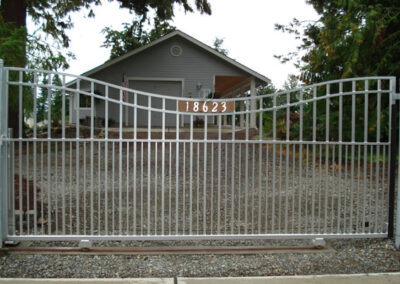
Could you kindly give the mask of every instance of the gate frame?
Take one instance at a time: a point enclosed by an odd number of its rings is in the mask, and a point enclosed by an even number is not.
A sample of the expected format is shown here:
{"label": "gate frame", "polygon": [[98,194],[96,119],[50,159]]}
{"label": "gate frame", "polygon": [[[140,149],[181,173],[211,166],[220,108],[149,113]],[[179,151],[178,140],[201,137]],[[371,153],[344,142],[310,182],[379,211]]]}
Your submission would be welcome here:
{"label": "gate frame", "polygon": [[[9,218],[10,200],[10,188],[13,184],[13,173],[9,164],[12,159],[12,150],[7,141],[11,136],[8,126],[8,86],[6,83],[6,72],[4,72],[4,61],[0,58],[0,199],[0,240],[1,242],[0,247],[3,247],[8,235]],[[400,96],[397,84],[395,79],[393,83],[392,112],[391,139],[390,144],[391,155],[389,195],[388,222],[388,238],[395,238],[395,247],[400,249],[400,171],[399,170],[397,180],[398,184],[397,191],[397,208],[395,208],[396,190],[395,184],[396,180],[395,174],[396,172],[397,157],[400,147],[399,125],[400,123],[399,109],[400,105]],[[235,240],[243,238],[250,239],[263,239],[263,235],[243,235],[239,234],[234,236]],[[211,235],[200,239],[224,239],[226,236]],[[90,237],[77,235],[66,237],[69,239],[90,239]],[[159,236],[147,237],[143,238],[149,240],[154,239],[161,240],[170,238],[164,236],[165,238]],[[310,236],[305,236],[293,234],[289,234],[288,237],[293,238],[307,238]],[[274,237],[273,234],[267,237],[271,239],[276,238],[285,238],[285,234],[279,234]],[[192,239],[191,236],[181,236],[181,240],[188,239]],[[55,240],[60,239],[57,237],[49,237],[48,240]],[[106,238],[112,240],[113,236]],[[394,222],[396,218],[396,228]],[[340,234],[335,236],[340,237]],[[140,237],[134,239],[141,239]]]}

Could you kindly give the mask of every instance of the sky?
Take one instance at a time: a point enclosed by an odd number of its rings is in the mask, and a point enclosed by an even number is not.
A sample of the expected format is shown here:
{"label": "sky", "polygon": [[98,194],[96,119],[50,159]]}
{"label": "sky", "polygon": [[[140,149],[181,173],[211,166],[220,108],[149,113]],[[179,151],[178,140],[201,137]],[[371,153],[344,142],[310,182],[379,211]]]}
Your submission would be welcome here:
{"label": "sky", "polygon": [[[288,53],[294,51],[299,42],[294,39],[293,35],[286,34],[274,29],[275,23],[288,24],[295,17],[301,20],[317,20],[317,15],[312,6],[306,4],[304,0],[281,0],[277,1],[267,0],[210,0],[212,15],[202,15],[198,12],[185,14],[182,7],[176,6],[174,19],[172,23],[178,29],[206,44],[211,47],[216,37],[224,39],[223,48],[227,49],[230,57],[259,73],[271,79],[273,84],[277,87],[282,87],[289,74],[298,74],[297,70],[292,63],[281,64],[274,56]],[[75,54],[76,59],[70,61],[70,67],[67,72],[73,74],[81,74],[105,62],[109,58],[110,50],[101,46],[106,36],[100,32],[104,27],[109,26],[115,29],[122,30],[122,23],[131,22],[133,16],[128,11],[119,9],[118,3],[105,1],[101,6],[94,8],[95,18],[86,18],[84,12],[75,13],[71,15],[75,27],[67,33],[71,38],[70,50]]]}

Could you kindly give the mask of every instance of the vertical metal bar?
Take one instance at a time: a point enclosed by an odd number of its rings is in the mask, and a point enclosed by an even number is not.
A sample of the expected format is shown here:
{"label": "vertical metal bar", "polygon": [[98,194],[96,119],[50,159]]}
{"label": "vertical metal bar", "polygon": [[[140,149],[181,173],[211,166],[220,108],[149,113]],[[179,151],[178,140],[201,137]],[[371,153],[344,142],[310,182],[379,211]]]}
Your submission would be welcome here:
{"label": "vertical metal bar", "polygon": [[[59,224],[58,211],[59,213],[58,204],[58,196],[59,192],[58,187],[58,142],[55,142],[55,176],[54,180],[55,198],[55,234],[58,234]],[[37,216],[33,217],[36,218],[36,217]]]}
{"label": "vertical metal bar", "polygon": [[98,175],[97,195],[98,202],[97,203],[97,213],[98,222],[97,226],[98,234],[99,236],[101,233],[101,223],[102,225],[101,214],[102,210],[101,205],[101,180],[102,176],[101,171],[101,143],[102,142],[98,141],[98,162],[97,160],[98,167],[98,171],[97,175]]}
{"label": "vertical metal bar", "polygon": [[157,233],[157,223],[158,209],[158,197],[157,190],[158,185],[157,181],[158,177],[158,142],[154,143],[155,148],[154,155],[154,162],[155,160],[154,167],[155,176],[154,181],[154,235],[158,234]]}
{"label": "vertical metal bar", "polygon": [[[30,210],[30,205],[29,207],[30,199],[30,185],[29,181],[30,167],[29,168],[30,158],[29,147],[30,147],[29,143],[27,140],[26,147],[26,206],[27,210]],[[27,223],[26,234],[30,235],[30,214],[27,214],[26,219],[27,219]],[[50,179],[50,174],[49,176],[49,181]]]}
{"label": "vertical metal bar", "polygon": [[207,119],[208,117],[206,114],[204,117],[204,148],[203,153],[204,151],[203,165],[204,169],[203,170],[203,233],[205,236],[207,227],[206,229],[207,218],[206,214],[207,204],[207,156],[207,131],[208,123]]}
{"label": "vertical metal bar", "polygon": [[118,168],[119,176],[118,180],[119,182],[118,187],[119,203],[118,201],[119,213],[119,233],[121,236],[122,232],[122,189],[122,152],[123,126],[123,92],[120,88],[119,93],[119,144],[119,153]]}
{"label": "vertical metal bar", "polygon": [[165,111],[166,105],[165,98],[162,98],[162,150],[161,157],[162,159],[161,164],[162,162],[161,177],[161,228],[161,234],[165,236],[165,216],[164,218],[165,210]]}
{"label": "vertical metal bar", "polygon": [[211,183],[210,194],[210,234],[213,234],[213,229],[214,205],[214,144],[215,143],[211,142],[211,164],[210,169],[211,167],[211,175],[210,179]]}
{"label": "vertical metal bar", "polygon": [[258,174],[259,172],[258,179],[258,230],[258,234],[261,234],[261,214],[262,200],[261,196],[262,180],[262,151],[263,131],[263,100],[264,99],[260,98],[259,105],[259,154],[258,161],[259,159],[258,170]]}
{"label": "vertical metal bar", "polygon": [[[23,137],[22,132],[23,126],[22,128],[23,114],[23,88],[22,84],[23,80],[23,73],[21,70],[19,73],[19,95],[18,93],[19,99],[19,104],[18,102],[19,110],[19,132],[18,136],[20,140],[19,141],[19,149],[18,153],[19,163],[19,171],[18,169],[19,175],[19,222],[19,232],[22,233],[23,228],[22,201],[22,197],[21,199],[22,193],[22,152],[23,144],[22,139]],[[0,80],[3,80],[3,77],[0,77]],[[0,73],[2,71],[1,67],[0,69]],[[1,87],[0,86],[0,91],[2,91]],[[4,118],[4,116],[1,117]]]}
{"label": "vertical metal bar", "polygon": [[111,234],[116,234],[115,231],[115,143],[116,142],[112,141],[112,177],[111,181],[112,185],[112,193],[111,200],[112,206],[111,204],[112,215]]}
{"label": "vertical metal bar", "polygon": [[[33,202],[34,218],[33,222],[34,228],[34,234],[37,234],[37,219],[38,221],[37,212],[37,158],[37,142],[33,140],[33,180]],[[34,80],[33,101],[33,116],[34,120],[33,135],[34,140],[38,139],[37,138],[37,93],[38,79],[37,72],[35,72],[34,75]],[[12,177],[12,180],[14,180],[14,177]],[[29,180],[29,176],[28,174],[28,178]]]}
{"label": "vertical metal bar", "polygon": [[172,192],[172,142],[169,142],[169,169],[168,173],[169,177],[169,193],[168,198],[169,198],[168,202],[168,206],[169,224],[169,235],[173,234],[172,233]]}
{"label": "vertical metal bar", "polygon": [[329,158],[329,135],[330,111],[330,97],[329,99],[330,93],[330,84],[326,84],[326,96],[327,94],[326,103],[326,112],[325,117],[326,121],[325,126],[326,135],[325,139],[326,143],[325,152],[325,201],[324,210],[325,208],[324,217],[324,233],[327,233],[328,213],[328,198],[329,186],[328,182],[329,176],[328,178]]}
{"label": "vertical metal bar", "polygon": [[237,220],[238,232],[236,233],[240,234],[241,232],[241,186],[242,165],[242,143],[239,143],[239,155],[238,160],[239,158],[238,165],[238,178],[239,176],[238,183],[238,194],[237,192],[238,199],[238,203],[237,208],[238,216]]}
{"label": "vertical metal bar", "polygon": [[[303,168],[303,144],[299,143],[299,184],[298,188],[299,192],[298,197],[299,195],[298,208],[298,232],[301,233],[301,218],[302,214],[301,207],[302,202],[303,182],[302,178]],[[299,141],[303,143],[303,117],[304,113],[303,96],[303,89],[301,89],[300,92],[300,99],[299,97],[300,105],[300,119],[299,124],[300,122],[299,137]],[[306,167],[308,170],[308,163],[306,163]],[[293,203],[294,201],[294,197],[295,195],[293,193]],[[293,173],[295,173],[295,169],[294,168]],[[307,154],[307,160],[308,158],[308,152]],[[306,206],[304,210],[307,210]],[[313,170],[314,168],[314,163],[313,165]],[[293,222],[294,224],[294,219]]]}
{"label": "vertical metal bar", "polygon": [[355,124],[356,102],[355,94],[356,90],[356,83],[354,80],[352,83],[352,109],[351,116],[352,114],[351,131],[351,168],[350,189],[350,212],[349,229],[349,233],[353,233],[353,201],[354,195],[353,197],[354,190],[353,186],[354,182],[354,157],[355,129]]}
{"label": "vertical metal bar", "polygon": [[83,234],[87,234],[86,228],[87,226],[87,212],[86,187],[87,181],[86,183],[87,170],[86,165],[87,161],[86,142],[85,140],[83,143]]}
{"label": "vertical metal bar", "polygon": [[235,191],[235,147],[235,136],[236,128],[235,130],[236,125],[236,121],[235,120],[236,117],[233,113],[232,118],[232,135],[231,162],[231,233],[233,236],[234,230],[234,211]]}
{"label": "vertical metal bar", "polygon": [[190,154],[189,152],[190,157],[189,176],[190,174],[189,181],[190,183],[189,190],[189,234],[192,235],[193,217],[192,209],[193,199],[193,115],[190,115]]}
{"label": "vertical metal bar", "polygon": [[[50,204],[51,196],[51,174],[50,176],[51,168],[51,116],[51,89],[47,87],[47,100],[48,108],[47,127],[47,131],[48,153],[48,184],[48,204],[49,210],[48,215],[49,219],[48,222],[49,232],[51,232],[51,223],[52,225],[51,216],[51,209],[50,211],[51,203]],[[79,124],[77,124],[77,131],[79,134]],[[49,81],[47,82],[51,82],[51,75],[49,75]],[[77,109],[79,113],[79,100],[78,102],[78,106]],[[79,80],[77,83],[77,89],[79,85]],[[29,214],[28,216],[28,224],[29,222]],[[79,91],[78,93],[78,100],[79,98]]]}
{"label": "vertical metal bar", "polygon": [[[341,195],[342,185],[341,187],[342,179],[342,155],[343,133],[343,84],[344,83],[340,82],[339,87],[339,134],[338,132],[339,139],[339,143],[338,164],[338,177],[339,183],[338,196],[338,200],[337,221],[337,233],[341,233],[340,229],[341,219],[341,209],[342,211],[341,204]],[[343,213],[343,218],[345,218],[344,214]]]}
{"label": "vertical metal bar", "polygon": [[93,143],[94,135],[94,84],[95,83],[91,82],[91,100],[90,121],[90,234],[93,235],[94,233],[94,174],[93,176],[94,170],[94,141]]}
{"label": "vertical metal bar", "polygon": [[251,192],[251,233],[254,234],[254,211],[255,185],[255,174],[254,170],[255,166],[255,144],[252,144],[252,180],[251,185],[252,183]]}
{"label": "vertical metal bar", "polygon": [[273,128],[272,126],[273,132],[273,148],[272,152],[273,156],[272,169],[272,210],[271,217],[272,221],[271,228],[272,235],[275,231],[275,193],[276,173],[276,123],[276,114],[277,110],[276,105],[277,101],[276,100],[277,95],[275,93],[273,96]]}
{"label": "vertical metal bar", "polygon": [[203,153],[204,151],[203,166],[204,166],[203,173],[203,234],[205,235],[207,232],[206,224],[207,222],[207,217],[206,213],[207,205],[207,156],[208,158],[207,151],[207,142],[208,136],[207,138],[208,126],[208,120],[207,122],[208,117],[206,114],[204,117],[204,148]]}
{"label": "vertical metal bar", "polygon": [[347,184],[348,178],[348,145],[345,145],[345,158],[344,165],[345,163],[344,175],[345,173],[344,180],[345,187],[343,199],[344,201],[344,213],[343,228],[343,232],[346,233],[346,222],[348,217],[347,212],[347,194],[348,188],[347,190],[348,182]]}
{"label": "vertical metal bar", "polygon": [[[306,179],[309,179],[309,166],[308,168],[309,160],[309,146],[310,145],[306,144],[306,163],[305,161],[306,167]],[[307,210],[308,210],[307,206],[308,200],[308,194],[306,190],[306,194],[305,201],[306,205],[305,207],[306,217],[308,218]],[[313,223],[312,226],[313,230],[315,230],[315,223]],[[304,233],[307,231],[305,229]],[[299,228],[299,232],[301,232],[300,230]],[[306,229],[307,227],[304,228]],[[300,146],[302,146],[301,144]]]}
{"label": "vertical metal bar", "polygon": [[[295,158],[296,154],[296,144],[293,144],[292,157],[292,167],[293,165],[292,174],[292,192],[291,196],[292,202],[292,209],[291,228],[291,232],[293,233],[295,232],[294,228],[295,220],[295,209],[296,185],[295,179],[296,179],[295,175],[296,171],[296,162]],[[298,190],[300,195],[300,187]],[[301,147],[301,143],[299,146]],[[299,199],[300,201],[300,197],[299,195]]]}
{"label": "vertical metal bar", "polygon": [[144,154],[144,145],[143,147],[144,142],[142,140],[141,145],[141,156],[140,175],[140,179],[141,177],[140,184],[140,220],[140,227],[141,235],[143,235],[144,229],[144,210],[143,206],[144,192],[143,178],[144,166],[144,160],[143,162]]}
{"label": "vertical metal bar", "polygon": [[[316,170],[315,172],[316,165],[315,167],[316,159],[316,139],[317,139],[316,135],[317,119],[316,121],[317,115],[317,90],[315,86],[313,89],[313,119],[312,136],[313,146],[312,153],[313,151],[312,157],[313,155],[312,162],[312,194],[311,201],[312,205],[311,216],[312,231],[310,232],[315,232],[314,227],[315,229],[315,201],[316,179]],[[307,231],[308,209],[307,203],[308,199],[308,195],[306,195],[305,212],[306,219],[306,223],[305,230]],[[320,208],[320,201],[318,204],[318,208]],[[320,231],[320,226],[318,229],[319,233]],[[320,223],[320,221],[317,222]]]}
{"label": "vertical metal bar", "polygon": [[[334,182],[338,180],[336,179],[335,178],[335,167],[336,149],[335,145],[332,145],[332,174],[333,186],[339,188],[340,190],[340,187],[338,183],[336,182]],[[331,198],[331,232],[333,235],[334,231],[334,212],[336,207],[335,206],[334,197],[334,193],[332,193]],[[334,184],[336,183],[336,185]]]}
{"label": "vertical metal bar", "polygon": [[182,156],[183,160],[182,171],[183,169],[182,180],[182,232],[183,236],[185,234],[186,226],[186,142],[184,142],[183,145],[183,152]]}
{"label": "vertical metal bar", "polygon": [[246,117],[245,142],[245,189],[244,187],[245,195],[245,208],[244,215],[245,229],[244,233],[247,234],[248,232],[248,166],[249,168],[248,164],[249,156],[248,158],[249,144],[249,101],[246,101],[246,112],[245,117]]}
{"label": "vertical metal bar", "polygon": [[319,176],[318,195],[318,232],[321,233],[322,233],[321,223],[322,207],[322,166],[322,150],[323,146],[321,143],[319,146]]}
{"label": "vertical metal bar", "polygon": [[368,82],[366,79],[365,84],[364,105],[364,145],[363,150],[364,148],[363,154],[364,158],[363,171],[363,194],[362,225],[362,230],[364,233],[365,229],[365,225],[366,219],[365,220],[366,209],[366,205],[367,185],[366,181],[367,171],[367,162],[368,158],[367,154],[368,132]]}
{"label": "vertical metal bar", "polygon": [[289,191],[288,193],[289,183],[289,156],[290,148],[289,150],[290,136],[290,92],[287,92],[286,95],[287,102],[286,115],[286,143],[285,141],[286,147],[286,154],[285,175],[285,210],[284,227],[285,233],[288,233],[288,197]]}
{"label": "vertical metal bar", "polygon": [[221,211],[221,140],[222,136],[221,131],[222,131],[221,127],[222,123],[222,117],[220,114],[217,118],[218,120],[218,165],[217,169],[218,183],[217,205],[217,232],[218,236],[220,233],[220,229],[221,217],[220,213]]}
{"label": "vertical metal bar", "polygon": [[[42,140],[41,145],[41,151],[40,172],[40,179],[41,185],[44,185],[43,177],[44,175],[43,171],[44,167],[44,157],[43,159],[44,151],[44,143]],[[44,199],[42,196],[41,201],[41,221],[42,219],[41,233],[44,234],[44,230],[45,226],[44,221],[45,220],[44,213]],[[72,177],[72,171],[71,166],[72,168],[72,162],[70,158],[70,180],[72,180],[71,175]],[[70,220],[72,220],[72,215],[73,215],[72,208],[70,210]],[[18,196],[22,196],[21,193],[22,184],[20,182],[20,195]],[[72,199],[72,185],[71,188],[70,199]],[[21,179],[22,172],[20,171],[19,171],[20,181]],[[70,232],[72,235],[72,221],[70,223],[71,228],[71,232]],[[22,224],[20,224],[20,233],[22,230]],[[72,156],[72,149],[70,152],[70,156]],[[21,150],[18,155],[21,156]],[[21,204],[20,204],[19,208],[22,209]],[[22,222],[21,218],[19,222]],[[21,203],[21,198],[20,197],[20,201]]]}
{"label": "vertical metal bar", "polygon": [[197,165],[196,169],[197,175],[197,179],[196,196],[197,194],[196,203],[196,215],[197,229],[197,233],[195,234],[199,235],[200,229],[200,215],[199,217],[200,211],[200,160],[200,143],[197,143]]}
{"label": "vertical metal bar", "polygon": [[138,186],[137,177],[137,159],[138,161],[137,152],[137,100],[137,93],[133,93],[134,102],[133,119],[133,137],[134,141],[133,156],[133,235],[137,235],[137,203],[137,184]]}
{"label": "vertical metal bar", "polygon": [[66,202],[65,194],[66,196],[65,181],[66,183],[65,178],[66,174],[65,167],[66,160],[65,155],[66,150],[65,147],[66,147],[65,142],[65,118],[66,114],[65,107],[66,109],[65,94],[65,75],[63,75],[62,78],[62,108],[61,112],[62,128],[62,174],[61,172],[62,178],[62,230],[62,234],[65,235],[66,231],[66,207],[65,200]]}
{"label": "vertical metal bar", "polygon": [[[129,142],[126,142],[126,225],[125,229],[127,234],[129,234],[129,223],[130,225],[129,218],[129,202],[130,198],[129,197],[130,179],[131,174],[130,171],[130,157],[129,159],[130,153],[130,149]],[[128,107],[129,106],[125,107],[128,108]]]}
{"label": "vertical metal bar", "polygon": [[[393,239],[394,233],[395,192],[395,179],[396,163],[399,147],[399,119],[398,115],[399,111],[400,101],[398,100],[393,101],[393,97],[396,91],[396,80],[392,79],[390,83],[390,89],[391,105],[389,106],[390,110],[390,125],[391,129],[390,134],[390,148],[389,171],[389,199],[388,222],[388,237]],[[400,218],[398,218],[397,221],[398,223]]]}
{"label": "vertical metal bar", "polygon": [[[224,182],[225,180],[224,187],[224,195],[225,193],[224,200],[224,211],[223,209],[224,215],[224,233],[227,234],[227,225],[228,203],[227,205],[228,199],[228,157],[228,143],[225,143],[225,165],[224,169],[225,177]],[[227,118],[226,119],[227,121]]]}
{"label": "vertical metal bar", "polygon": [[356,209],[356,232],[359,233],[359,223],[360,203],[359,201],[360,197],[360,181],[361,169],[360,171],[361,165],[361,146],[358,146],[358,163],[357,182],[357,186],[356,191],[357,189],[356,198],[356,204],[357,202]]}
{"label": "vertical metal bar", "polygon": [[[0,187],[0,195],[0,248],[4,247],[4,241],[8,234],[7,201],[7,197],[8,193],[5,189],[7,188],[7,171],[6,158],[8,154],[6,145],[3,140],[8,134],[7,132],[8,122],[8,72],[4,68],[4,63],[3,59],[0,59],[0,115],[1,119],[0,124]],[[19,176],[21,176],[23,172],[19,171]],[[20,212],[22,211],[22,207],[20,205]],[[22,152],[20,150],[19,154],[20,156]],[[18,127],[21,128],[21,123]],[[19,196],[22,197],[21,193]]]}
{"label": "vertical metal bar", "polygon": [[[76,86],[76,102],[75,100],[76,108],[76,161],[75,159],[76,165],[75,167],[76,171],[76,183],[75,187],[76,211],[76,234],[80,234],[80,205],[79,207],[80,201],[80,160],[80,124],[80,79],[77,79]],[[48,167],[50,168],[49,163],[50,158],[48,153]],[[48,224],[51,225],[51,220],[49,220]],[[51,218],[50,211],[48,217]],[[107,104],[105,109],[107,110]],[[107,96],[107,90],[106,93]],[[106,113],[107,116],[107,111]],[[48,146],[49,148],[49,143]]]}
{"label": "vertical metal bar", "polygon": [[[9,178],[8,178],[11,185],[10,195],[8,197],[9,202],[7,210],[8,212],[8,221],[7,221],[9,228],[8,233],[14,235],[15,235],[16,230],[15,225],[15,154],[14,150],[15,146],[15,142],[11,141],[13,142],[8,143],[10,144],[8,151],[9,155],[8,159],[9,161]],[[8,136],[9,138],[13,138],[13,129],[9,128],[8,131]],[[35,168],[38,165],[34,164]],[[2,241],[1,238],[0,236],[0,241]],[[1,81],[1,76],[0,79]]]}
{"label": "vertical metal bar", "polygon": [[278,205],[279,210],[278,213],[278,232],[281,233],[282,233],[282,226],[281,228],[282,222],[282,190],[283,192],[282,185],[282,169],[283,165],[282,160],[282,150],[283,146],[282,142],[280,143],[279,144],[279,192],[278,196],[279,200]]}
{"label": "vertical metal bar", "polygon": [[[268,213],[269,205],[268,207],[269,195],[269,144],[266,144],[266,160],[265,165],[266,163],[265,178],[266,181],[265,186],[265,234],[269,233],[268,232]],[[272,220],[274,215],[272,211],[271,218],[272,216]],[[272,182],[274,183],[274,179]]]}
{"label": "vertical metal bar", "polygon": [[148,148],[147,155],[147,171],[148,169],[147,176],[147,234],[150,235],[151,212],[151,160],[151,117],[152,97],[148,96],[148,126],[147,133],[148,131],[147,140],[147,150]]}
{"label": "vertical metal bar", "polygon": [[[384,188],[386,184],[386,179],[385,181],[386,175],[386,165],[385,167],[386,161],[386,146],[383,146],[382,166],[382,187]],[[385,214],[384,210],[381,210],[381,214],[379,222],[381,224],[380,227],[380,233],[384,233],[386,229],[384,225],[385,221]],[[385,191],[383,188],[381,191],[381,208],[385,208]]]}
{"label": "vertical metal bar", "polygon": [[104,141],[105,139],[104,148],[105,152],[104,153],[104,203],[105,210],[104,208],[105,224],[105,233],[107,236],[108,232],[108,215],[109,217],[108,208],[108,195],[109,191],[108,180],[108,154],[109,148],[108,143],[109,145],[108,132],[108,124],[109,116],[108,112],[109,102],[109,88],[106,84],[105,89],[105,134]]}
{"label": "vertical metal bar", "polygon": [[370,226],[368,228],[368,232],[371,233],[371,226],[373,213],[372,210],[372,197],[373,179],[373,164],[374,166],[373,159],[374,147],[375,146],[371,145],[370,152],[370,177],[369,192],[369,196],[368,213],[369,211],[368,221]]}
{"label": "vertical metal bar", "polygon": [[[375,233],[378,232],[378,219],[379,211],[378,207],[379,199],[379,174],[380,152],[380,144],[381,136],[380,138],[381,130],[381,80],[378,80],[377,91],[378,89],[377,98],[377,132],[376,137],[377,135],[377,147],[376,160],[375,187],[375,223],[374,225]],[[371,229],[371,224],[370,227]]]}
{"label": "vertical metal bar", "polygon": [[179,124],[180,122],[178,108],[178,102],[177,100],[177,105],[176,110],[177,108],[176,117],[176,168],[176,172],[175,179],[176,177],[175,190],[175,201],[176,205],[175,216],[175,223],[176,229],[175,234],[178,235],[179,229]]}

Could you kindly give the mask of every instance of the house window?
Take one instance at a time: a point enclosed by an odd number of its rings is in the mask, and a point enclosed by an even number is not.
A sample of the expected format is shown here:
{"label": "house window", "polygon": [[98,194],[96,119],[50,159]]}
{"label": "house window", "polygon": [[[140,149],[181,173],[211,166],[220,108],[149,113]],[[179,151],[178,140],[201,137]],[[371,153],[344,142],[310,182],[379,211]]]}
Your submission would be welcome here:
{"label": "house window", "polygon": [[82,93],[79,97],[80,103],[80,108],[91,108],[91,97],[86,95],[82,95]]}

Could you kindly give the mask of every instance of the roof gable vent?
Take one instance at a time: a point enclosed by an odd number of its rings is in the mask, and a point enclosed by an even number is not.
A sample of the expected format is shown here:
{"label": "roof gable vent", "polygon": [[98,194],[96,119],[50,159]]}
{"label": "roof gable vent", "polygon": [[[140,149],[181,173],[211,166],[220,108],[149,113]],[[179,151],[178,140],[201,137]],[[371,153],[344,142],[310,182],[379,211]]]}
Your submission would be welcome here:
{"label": "roof gable vent", "polygon": [[181,55],[182,54],[182,50],[181,46],[177,45],[173,45],[170,49],[170,51],[171,55],[176,57]]}

